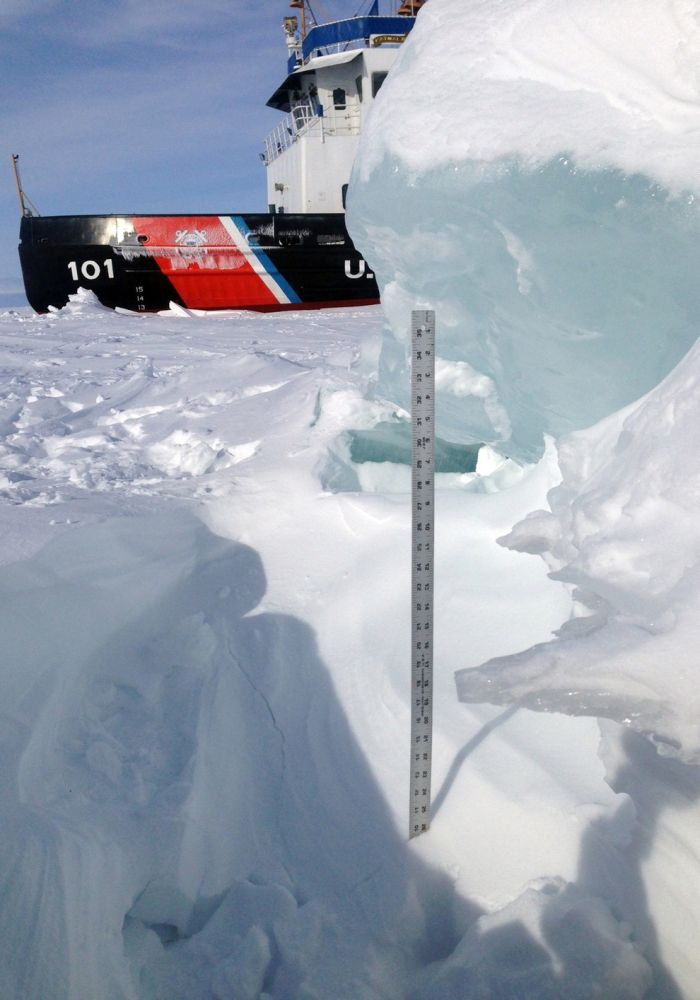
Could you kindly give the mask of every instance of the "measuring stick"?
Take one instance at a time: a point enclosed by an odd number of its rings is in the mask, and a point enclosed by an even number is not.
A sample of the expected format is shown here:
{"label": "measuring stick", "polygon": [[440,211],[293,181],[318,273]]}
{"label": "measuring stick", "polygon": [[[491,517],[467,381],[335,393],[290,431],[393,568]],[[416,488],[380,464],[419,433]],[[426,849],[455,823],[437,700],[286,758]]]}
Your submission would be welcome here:
{"label": "measuring stick", "polygon": [[434,545],[434,393],[435,371],[435,313],[431,311],[412,311],[412,365],[411,388],[412,432],[412,498],[411,669],[411,749],[409,838],[429,830],[431,818],[432,711],[433,699],[433,567]]}

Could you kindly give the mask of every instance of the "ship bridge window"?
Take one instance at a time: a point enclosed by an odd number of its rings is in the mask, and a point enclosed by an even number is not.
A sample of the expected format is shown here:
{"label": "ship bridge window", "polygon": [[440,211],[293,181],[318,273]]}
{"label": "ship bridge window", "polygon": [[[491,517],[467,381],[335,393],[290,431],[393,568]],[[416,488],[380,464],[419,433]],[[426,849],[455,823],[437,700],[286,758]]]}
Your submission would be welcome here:
{"label": "ship bridge window", "polygon": [[373,98],[376,97],[388,74],[387,72],[377,72],[372,74],[372,94]]}
{"label": "ship bridge window", "polygon": [[333,105],[335,109],[345,109],[347,104],[346,91],[344,88],[335,88],[333,91]]}
{"label": "ship bridge window", "polygon": [[358,95],[359,100],[361,103],[363,99],[362,82],[362,77],[361,75],[356,78],[355,83]]}

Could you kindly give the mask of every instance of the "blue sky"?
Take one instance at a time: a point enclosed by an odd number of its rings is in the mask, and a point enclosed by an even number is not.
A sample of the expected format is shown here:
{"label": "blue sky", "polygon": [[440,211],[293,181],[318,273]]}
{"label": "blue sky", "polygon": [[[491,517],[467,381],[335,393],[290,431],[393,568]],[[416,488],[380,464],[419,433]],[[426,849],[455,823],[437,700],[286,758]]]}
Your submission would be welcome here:
{"label": "blue sky", "polygon": [[[289,13],[288,0],[0,0],[0,134],[2,142],[0,197],[0,307],[25,304],[17,252],[19,212],[11,171],[10,153],[19,153],[24,187],[42,214],[265,211],[265,174],[258,155],[264,137],[280,116],[264,104],[286,72],[286,49],[280,22]],[[368,0],[311,0],[318,15],[334,17],[352,14],[369,6]],[[392,0],[382,0],[380,11],[389,13]]]}

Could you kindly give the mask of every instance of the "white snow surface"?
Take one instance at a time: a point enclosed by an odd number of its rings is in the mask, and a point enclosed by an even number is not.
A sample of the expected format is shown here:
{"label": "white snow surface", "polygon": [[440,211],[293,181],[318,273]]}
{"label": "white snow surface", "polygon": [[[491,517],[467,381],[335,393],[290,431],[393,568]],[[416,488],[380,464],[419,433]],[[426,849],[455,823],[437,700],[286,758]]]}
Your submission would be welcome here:
{"label": "white snow surface", "polygon": [[700,8],[695,0],[500,0],[432,0],[425,6],[365,133],[358,175],[365,182],[384,157],[397,158],[409,172],[421,173],[470,160],[488,163],[514,156],[530,168],[542,167],[564,151],[571,154],[580,168],[596,171],[612,167],[626,174],[643,173],[674,192],[697,191],[700,181],[700,77],[696,55],[700,46]]}
{"label": "white snow surface", "polygon": [[[699,780],[697,770],[618,723],[458,702],[452,673],[546,641],[572,610],[571,583],[599,593],[614,615],[650,615],[657,604],[678,611],[684,586],[681,535],[666,549],[655,533],[666,503],[693,559],[698,533],[691,525],[694,411],[682,391],[694,384],[697,357],[636,409],[546,453],[540,464],[519,468],[484,448],[476,474],[438,475],[434,815],[430,833],[408,843],[409,611],[410,497],[406,469],[391,462],[352,462],[352,433],[407,420],[399,406],[377,393],[375,374],[383,321],[380,308],[280,315],[138,316],[110,313],[81,292],[65,310],[41,318],[23,311],[0,313],[0,635],[0,829],[0,994],[4,1000],[172,1000],[442,998],[697,998]],[[621,544],[614,594],[602,590],[601,546],[617,551],[608,504],[621,505],[624,473],[608,455],[613,446],[637,458],[654,406],[665,418],[667,449],[682,434],[653,494],[648,548]],[[554,581],[542,560],[496,543],[549,496],[574,495],[575,529],[558,506],[515,532],[526,550],[536,534],[571,571]],[[669,629],[666,695],[674,699],[688,635]],[[646,601],[637,568],[646,552],[660,562],[659,590]],[[665,476],[685,465],[688,492],[675,498]],[[664,455],[662,432],[649,444],[649,472]],[[468,388],[474,374],[459,367],[443,375]],[[634,679],[622,673],[618,693],[635,701]],[[641,628],[649,644],[662,639],[645,618]],[[645,517],[643,504],[627,499],[631,519]]]}

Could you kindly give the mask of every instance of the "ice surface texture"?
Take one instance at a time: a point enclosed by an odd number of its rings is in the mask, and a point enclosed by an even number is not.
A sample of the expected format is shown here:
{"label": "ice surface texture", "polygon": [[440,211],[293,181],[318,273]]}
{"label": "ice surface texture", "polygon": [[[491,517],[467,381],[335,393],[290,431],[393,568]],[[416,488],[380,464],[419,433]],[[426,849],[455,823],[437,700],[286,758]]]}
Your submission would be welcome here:
{"label": "ice surface texture", "polygon": [[430,306],[438,311],[438,375],[438,430],[447,440],[493,442],[514,458],[531,459],[542,453],[543,432],[558,435],[589,425],[650,390],[695,342],[700,316],[700,216],[695,198],[700,128],[697,73],[692,60],[698,45],[698,23],[690,5],[679,3],[513,1],[496,7],[491,3],[432,0],[421,13],[417,26],[380,98],[364,139],[351,187],[348,220],[351,233],[376,272],[390,323],[380,363],[380,386],[392,399],[407,401],[406,355],[410,308]]}
{"label": "ice surface texture", "polygon": [[699,451],[700,401],[700,343],[667,378],[644,399],[586,431],[575,433],[559,442],[558,453],[563,483],[549,492],[550,511],[537,511],[518,524],[502,543],[519,551],[543,553],[553,571],[552,576],[575,586],[580,615],[567,622],[552,641],[457,674],[458,691],[464,700],[506,703],[516,700],[536,708],[611,717],[651,736],[661,750],[700,763],[699,699],[697,682],[698,610],[700,603]]}

